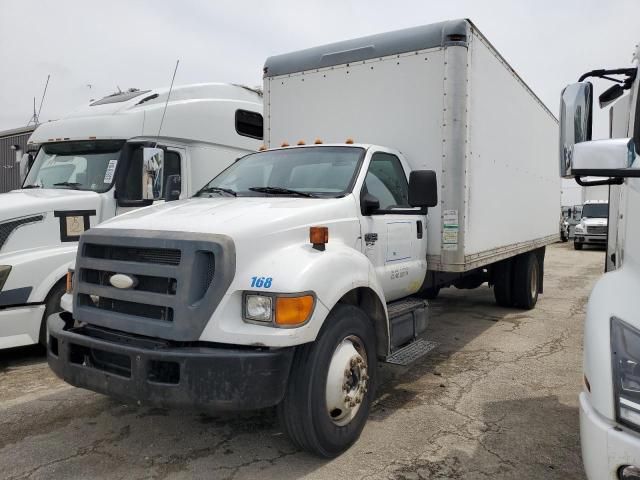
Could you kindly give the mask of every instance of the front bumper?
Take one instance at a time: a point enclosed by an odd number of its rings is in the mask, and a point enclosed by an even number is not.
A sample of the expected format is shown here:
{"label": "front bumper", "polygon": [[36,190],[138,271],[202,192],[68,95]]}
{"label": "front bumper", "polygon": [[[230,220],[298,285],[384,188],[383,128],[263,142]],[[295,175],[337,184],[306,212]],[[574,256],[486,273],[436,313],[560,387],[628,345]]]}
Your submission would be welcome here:
{"label": "front bumper", "polygon": [[608,236],[604,235],[584,234],[576,233],[574,239],[574,241],[578,243],[606,245],[607,241],[607,237]]}
{"label": "front bumper", "polygon": [[30,306],[22,306],[0,309],[0,349],[10,348],[35,344],[39,342],[40,329],[45,309],[45,305],[34,305]]}
{"label": "front bumper", "polygon": [[605,418],[593,409],[589,401],[587,394],[583,392],[580,396],[580,430],[582,455],[585,471],[589,480],[618,480],[618,470],[623,466],[631,465],[640,466],[640,435],[620,425]]}
{"label": "front bumper", "polygon": [[64,312],[49,317],[48,324],[50,337],[47,351],[48,363],[54,373],[69,384],[138,403],[164,407],[186,407],[213,411],[228,410],[252,410],[276,405],[283,399],[295,347],[274,349],[224,345],[208,346],[189,346],[90,327],[73,328],[73,319],[70,314]]}

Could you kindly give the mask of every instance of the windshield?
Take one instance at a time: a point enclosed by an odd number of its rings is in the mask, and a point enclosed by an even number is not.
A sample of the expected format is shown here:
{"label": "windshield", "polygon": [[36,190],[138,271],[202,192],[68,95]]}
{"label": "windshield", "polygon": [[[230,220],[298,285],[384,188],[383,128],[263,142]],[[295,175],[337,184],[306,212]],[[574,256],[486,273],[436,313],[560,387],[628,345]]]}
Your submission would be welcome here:
{"label": "windshield", "polygon": [[82,141],[45,144],[41,147],[24,183],[22,188],[56,188],[86,190],[101,192],[107,191],[111,187],[116,167],[124,141]]}
{"label": "windshield", "polygon": [[196,196],[226,195],[251,196],[278,195],[294,195],[318,197],[337,197],[345,194],[351,189],[361,160],[364,155],[364,149],[357,147],[333,147],[325,146],[282,149],[251,154],[239,160],[221,173],[205,186]]}
{"label": "windshield", "polygon": [[600,203],[598,204],[584,204],[582,211],[582,218],[608,218],[608,203]]}

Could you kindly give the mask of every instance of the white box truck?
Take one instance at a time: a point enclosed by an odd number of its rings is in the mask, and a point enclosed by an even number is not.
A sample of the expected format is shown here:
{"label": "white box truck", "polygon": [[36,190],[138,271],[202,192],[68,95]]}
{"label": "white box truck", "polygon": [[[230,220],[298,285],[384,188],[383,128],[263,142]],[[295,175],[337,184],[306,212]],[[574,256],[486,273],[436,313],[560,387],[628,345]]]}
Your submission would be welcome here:
{"label": "white box truck", "polygon": [[[192,199],[128,214],[91,229],[81,237],[73,285],[73,311],[50,316],[48,362],[55,373],[70,384],[143,403],[214,409],[251,409],[276,406],[286,432],[297,446],[324,457],[337,456],[355,442],[366,422],[376,386],[377,360],[403,364],[425,352],[429,345],[422,335],[428,322],[428,305],[422,297],[447,284],[469,289],[490,281],[500,304],[532,309],[542,288],[544,246],[558,239],[557,219],[560,202],[560,183],[557,173],[557,121],[469,20],[458,20],[352,40],[269,58],[265,66],[265,136],[270,149],[243,157],[211,181]],[[280,146],[286,140],[307,145]]]}
{"label": "white box truck", "polygon": [[[640,76],[638,70],[640,47],[637,46],[632,67],[593,70],[582,75],[578,83],[567,86],[562,92],[561,111],[560,172],[564,178],[575,178],[589,188],[611,187],[611,200],[609,204],[609,244],[607,258],[608,271],[596,284],[589,298],[584,326],[584,375],[583,390],[580,394],[580,432],[583,461],[588,480],[637,480],[640,476],[640,315],[640,214],[640,156]],[[601,109],[610,105],[611,139],[591,141],[593,86],[587,79],[594,78],[614,79],[615,84],[598,96]]]}
{"label": "white box truck", "polygon": [[[234,85],[210,83],[174,87],[168,103],[169,88],[127,91],[100,99],[59,120],[40,125],[30,137],[29,144],[41,144],[21,189],[0,195],[0,349],[46,342],[45,318],[54,311],[58,311],[68,269],[75,259],[78,238],[83,231],[121,213],[154,203],[188,197],[199,190],[207,181],[241,156],[258,148],[262,142],[262,105],[260,92]],[[157,148],[157,170],[144,178],[154,177],[154,183],[149,190],[143,188],[143,152],[145,148]],[[26,175],[28,154],[20,167]]]}

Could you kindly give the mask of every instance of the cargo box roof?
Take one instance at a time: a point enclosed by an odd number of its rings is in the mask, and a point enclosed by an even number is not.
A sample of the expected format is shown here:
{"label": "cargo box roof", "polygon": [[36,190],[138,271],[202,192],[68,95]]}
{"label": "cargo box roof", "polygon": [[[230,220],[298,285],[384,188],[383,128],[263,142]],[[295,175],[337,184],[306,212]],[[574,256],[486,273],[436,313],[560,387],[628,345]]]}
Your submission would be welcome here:
{"label": "cargo box roof", "polygon": [[266,60],[264,69],[266,77],[272,77],[291,73],[316,69],[403,53],[450,45],[466,45],[470,23],[464,19],[458,19],[368,36],[339,42],[280,55],[270,57]]}

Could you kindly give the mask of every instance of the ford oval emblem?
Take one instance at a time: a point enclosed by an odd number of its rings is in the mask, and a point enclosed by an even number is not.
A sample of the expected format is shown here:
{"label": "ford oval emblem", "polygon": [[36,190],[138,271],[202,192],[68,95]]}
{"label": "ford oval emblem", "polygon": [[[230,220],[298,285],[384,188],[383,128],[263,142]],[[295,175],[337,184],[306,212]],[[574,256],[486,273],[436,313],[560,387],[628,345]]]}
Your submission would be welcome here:
{"label": "ford oval emblem", "polygon": [[122,274],[113,274],[109,279],[109,281],[113,287],[120,289],[129,289],[137,285],[137,279],[133,276]]}

